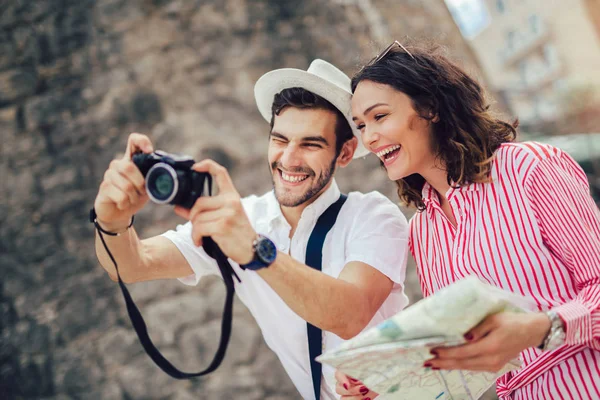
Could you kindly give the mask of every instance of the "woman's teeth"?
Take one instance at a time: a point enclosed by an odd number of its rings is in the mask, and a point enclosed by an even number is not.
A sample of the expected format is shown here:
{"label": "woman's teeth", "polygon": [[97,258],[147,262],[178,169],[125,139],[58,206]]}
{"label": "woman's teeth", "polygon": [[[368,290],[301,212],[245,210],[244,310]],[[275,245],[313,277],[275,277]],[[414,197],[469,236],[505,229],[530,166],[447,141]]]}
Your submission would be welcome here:
{"label": "woman's teeth", "polygon": [[284,173],[286,172],[281,171],[281,175],[283,179],[284,180],[288,182],[295,183],[305,180],[308,176],[309,175],[291,175]]}
{"label": "woman's teeth", "polygon": [[401,148],[401,146],[399,145],[395,145],[387,148],[376,153],[377,156],[381,159],[385,159],[385,156],[390,153]]}

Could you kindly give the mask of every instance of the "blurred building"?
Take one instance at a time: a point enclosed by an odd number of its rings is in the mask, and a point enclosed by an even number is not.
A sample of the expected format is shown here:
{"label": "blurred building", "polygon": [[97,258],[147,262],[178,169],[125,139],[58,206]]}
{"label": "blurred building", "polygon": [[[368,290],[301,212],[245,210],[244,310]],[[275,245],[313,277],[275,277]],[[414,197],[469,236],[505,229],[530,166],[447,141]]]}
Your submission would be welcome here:
{"label": "blurred building", "polygon": [[600,0],[584,0],[588,9],[588,11],[590,15],[590,17],[594,24],[597,32],[600,37]]}
{"label": "blurred building", "polygon": [[488,80],[508,105],[512,113],[519,118],[525,130],[551,133],[588,132],[598,130],[600,109],[600,0],[455,0],[447,2],[462,29],[467,35]]}

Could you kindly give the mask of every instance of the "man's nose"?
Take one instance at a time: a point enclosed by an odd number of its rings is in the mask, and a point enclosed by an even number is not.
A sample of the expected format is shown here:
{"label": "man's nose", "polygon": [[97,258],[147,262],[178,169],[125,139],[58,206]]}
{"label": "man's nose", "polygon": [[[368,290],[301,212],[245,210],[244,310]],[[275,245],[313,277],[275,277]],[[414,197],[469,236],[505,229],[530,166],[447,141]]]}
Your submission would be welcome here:
{"label": "man's nose", "polygon": [[292,145],[288,145],[283,152],[281,159],[281,163],[284,168],[297,167],[302,165],[301,150],[296,146]]}

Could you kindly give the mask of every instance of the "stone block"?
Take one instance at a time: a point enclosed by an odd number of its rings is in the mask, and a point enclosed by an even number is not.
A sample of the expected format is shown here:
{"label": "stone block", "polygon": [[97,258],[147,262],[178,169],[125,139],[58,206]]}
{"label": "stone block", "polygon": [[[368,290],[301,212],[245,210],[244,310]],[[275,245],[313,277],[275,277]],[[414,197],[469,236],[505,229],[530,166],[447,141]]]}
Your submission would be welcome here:
{"label": "stone block", "polygon": [[143,23],[148,14],[142,9],[140,1],[118,0],[101,0],[96,2],[96,6],[94,10],[93,21],[93,29],[100,35],[110,32],[112,34],[118,34],[130,29],[137,24]]}
{"label": "stone block", "polygon": [[103,362],[104,368],[109,369],[123,365],[127,365],[133,358],[145,354],[143,349],[133,328],[129,326],[125,327],[115,326],[105,332],[101,332],[101,336],[97,341],[98,351],[102,358]]}
{"label": "stone block", "polygon": [[[175,386],[173,379],[158,368],[146,354],[142,354],[121,367],[116,374],[119,385],[128,398],[133,400],[162,399],[168,398],[176,392],[177,388],[181,385],[186,386],[186,381]],[[166,358],[178,366],[177,355],[172,349],[161,348],[161,351]]]}
{"label": "stone block", "polygon": [[77,115],[85,109],[85,102],[83,101],[80,88],[76,87],[58,92],[50,93],[32,98],[25,103],[24,112],[24,118],[27,131],[35,131],[41,128],[62,125],[71,118]]}
{"label": "stone block", "polygon": [[155,343],[160,344],[172,344],[176,342],[177,336],[182,328],[188,325],[204,324],[207,311],[206,301],[201,294],[193,293],[186,293],[166,298],[162,298],[158,292],[153,303],[147,305],[142,312],[146,321]]}
{"label": "stone block", "polygon": [[23,70],[12,70],[0,72],[0,107],[25,98],[35,93],[36,88],[38,81],[38,77],[35,71],[31,69],[25,69]]}
{"label": "stone block", "polygon": [[15,49],[14,44],[11,37],[8,32],[0,30],[0,70],[7,68],[15,64]]}

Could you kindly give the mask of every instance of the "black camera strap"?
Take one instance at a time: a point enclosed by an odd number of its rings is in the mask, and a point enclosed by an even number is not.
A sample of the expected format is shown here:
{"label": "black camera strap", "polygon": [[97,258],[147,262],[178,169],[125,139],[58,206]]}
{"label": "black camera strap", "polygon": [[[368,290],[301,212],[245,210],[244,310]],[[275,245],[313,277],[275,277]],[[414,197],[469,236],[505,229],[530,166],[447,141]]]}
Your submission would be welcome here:
{"label": "black camera strap", "polygon": [[[204,249],[209,256],[216,260],[226,288],[226,297],[224,306],[219,347],[210,365],[202,372],[190,373],[181,371],[168,361],[155,346],[150,338],[146,324],[138,308],[135,304],[127,288],[121,278],[117,264],[104,239],[103,232],[112,236],[117,236],[106,231],[100,227],[96,220],[95,210],[93,208],[90,213],[90,219],[94,224],[105,249],[114,265],[117,273],[118,282],[124,297],[128,313],[138,337],[144,349],[157,366],[170,376],[177,379],[188,379],[208,374],[216,370],[224,359],[231,333],[234,294],[235,292],[234,277],[241,282],[227,258],[215,242],[209,237],[203,237],[202,241]],[[211,184],[209,175],[208,189],[211,196]]]}

